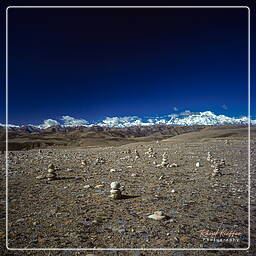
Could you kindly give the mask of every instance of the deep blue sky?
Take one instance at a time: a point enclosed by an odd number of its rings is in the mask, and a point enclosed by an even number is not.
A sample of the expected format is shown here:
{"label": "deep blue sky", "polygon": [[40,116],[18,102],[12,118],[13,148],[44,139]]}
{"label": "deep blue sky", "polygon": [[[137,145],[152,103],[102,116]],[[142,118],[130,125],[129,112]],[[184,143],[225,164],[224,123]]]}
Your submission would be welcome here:
{"label": "deep blue sky", "polygon": [[[217,114],[236,116],[247,115],[247,50],[247,9],[168,9],[9,9],[9,123],[20,124],[39,123],[48,118],[56,119],[64,115],[68,115],[93,121],[102,119],[107,116],[125,116],[129,115],[148,116],[161,115],[175,112],[172,108],[177,107],[179,112],[184,110],[199,111],[211,110]],[[224,103],[228,109],[223,108]]]}

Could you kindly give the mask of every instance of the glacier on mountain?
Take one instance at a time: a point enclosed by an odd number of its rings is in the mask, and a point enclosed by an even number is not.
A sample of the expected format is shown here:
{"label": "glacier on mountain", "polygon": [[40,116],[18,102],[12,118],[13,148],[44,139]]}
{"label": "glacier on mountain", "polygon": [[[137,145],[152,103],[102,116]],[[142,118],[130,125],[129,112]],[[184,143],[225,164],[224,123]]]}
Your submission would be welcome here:
{"label": "glacier on mountain", "polygon": [[[161,117],[141,118],[137,116],[113,117],[108,117],[100,122],[90,123],[84,119],[77,119],[70,116],[63,116],[59,121],[52,119],[48,119],[43,122],[43,124],[37,125],[29,125],[41,129],[45,129],[50,127],[59,125],[65,127],[71,127],[84,126],[89,127],[93,126],[112,127],[122,128],[136,126],[168,125],[179,126],[205,125],[211,125],[215,126],[222,125],[248,125],[248,117],[244,116],[239,118],[224,116],[226,115],[217,115],[210,111],[198,112],[191,112],[188,110],[184,111],[179,114],[172,114]],[[256,125],[256,120],[251,119],[250,122],[251,125]],[[8,127],[18,127],[20,126],[8,124]],[[0,126],[5,126],[5,124],[0,124]]]}

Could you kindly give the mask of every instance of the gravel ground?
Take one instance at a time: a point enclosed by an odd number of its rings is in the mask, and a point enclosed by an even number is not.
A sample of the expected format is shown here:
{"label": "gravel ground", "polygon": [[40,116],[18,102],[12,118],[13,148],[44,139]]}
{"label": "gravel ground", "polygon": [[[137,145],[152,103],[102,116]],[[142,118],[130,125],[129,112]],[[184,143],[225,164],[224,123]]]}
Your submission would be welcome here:
{"label": "gravel ground", "polygon": [[[226,144],[223,140],[217,139],[205,142],[183,143],[175,143],[164,141],[157,143],[137,143],[116,147],[98,147],[83,149],[53,149],[10,152],[9,160],[8,205],[8,247],[13,248],[248,248],[248,149],[246,140],[233,140]],[[179,256],[194,255],[253,255],[256,238],[253,232],[251,236],[251,251],[136,251],[76,251],[15,251],[5,250],[5,212],[1,209],[1,229],[0,236],[3,255],[87,255],[91,254],[96,255],[175,255]],[[206,241],[214,236],[202,236],[201,230],[212,232],[220,231],[241,233],[228,241]],[[222,176],[213,177],[211,163],[206,160],[209,150],[214,158],[225,160],[225,164],[221,169]],[[119,200],[110,199],[110,184],[113,180],[121,183],[123,198]],[[49,182],[45,177],[50,162],[56,167],[57,179]],[[251,141],[251,183],[255,175],[255,153],[256,143]],[[5,155],[1,155],[2,181],[1,205],[5,204],[4,190]],[[157,167],[161,162],[163,152],[166,152],[169,164],[176,163],[178,167]],[[162,211],[166,218],[162,220],[154,220],[147,217],[156,211]],[[251,189],[251,214],[255,216],[256,203],[254,195],[255,187]],[[154,157],[149,157],[146,153],[149,147],[153,147]],[[140,158],[135,160],[135,150],[139,152]],[[252,228],[256,226],[254,217],[251,222]],[[196,162],[200,162],[200,167],[196,167]],[[81,164],[86,159],[86,165]],[[224,238],[228,238],[227,233]]]}

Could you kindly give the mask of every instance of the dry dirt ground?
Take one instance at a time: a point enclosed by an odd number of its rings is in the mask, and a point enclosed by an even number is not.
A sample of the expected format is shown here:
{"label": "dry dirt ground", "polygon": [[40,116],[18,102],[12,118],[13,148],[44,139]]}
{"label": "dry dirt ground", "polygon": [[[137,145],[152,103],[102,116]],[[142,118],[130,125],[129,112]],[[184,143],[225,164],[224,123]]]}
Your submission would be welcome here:
{"label": "dry dirt ground", "polygon": [[[248,144],[246,139],[229,138],[227,145],[224,138],[190,141],[170,139],[164,141],[136,143],[114,147],[95,147],[83,149],[48,149],[10,152],[9,159],[8,188],[8,247],[13,248],[201,248],[248,248]],[[195,255],[255,255],[256,232],[251,233],[251,249],[244,251],[120,251],[113,250],[101,251],[11,251],[5,249],[5,167],[5,156],[1,155],[2,174],[1,213],[1,229],[0,236],[3,255],[91,255],[162,255],[174,255],[178,256]],[[207,241],[206,238],[214,238],[210,235],[202,237],[201,230],[235,232],[240,234],[227,241]],[[216,177],[211,176],[213,168],[206,158],[209,150],[216,159],[224,159],[226,164],[221,170],[223,175]],[[124,198],[115,201],[109,197],[110,185],[114,180],[122,184]],[[57,180],[51,181],[35,178],[47,174],[47,167],[52,162],[57,168]],[[251,140],[251,181],[254,186],[256,141]],[[255,186],[251,188],[251,230],[255,229]],[[167,152],[168,163],[177,163],[179,167],[155,167],[162,161],[163,152]],[[158,221],[147,217],[155,211],[161,211],[169,218]],[[151,146],[156,155],[151,159],[145,153]],[[139,152],[140,158],[135,160],[135,150]],[[96,158],[102,158],[105,163],[97,163]],[[200,162],[201,167],[196,167],[196,162]],[[86,159],[86,166],[80,163]],[[221,238],[217,234],[216,239]]]}

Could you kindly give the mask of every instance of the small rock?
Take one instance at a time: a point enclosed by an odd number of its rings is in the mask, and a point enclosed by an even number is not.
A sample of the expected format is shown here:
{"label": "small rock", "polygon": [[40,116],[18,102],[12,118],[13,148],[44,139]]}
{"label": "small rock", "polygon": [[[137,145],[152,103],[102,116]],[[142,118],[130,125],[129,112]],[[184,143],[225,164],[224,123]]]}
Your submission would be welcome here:
{"label": "small rock", "polygon": [[112,182],[111,184],[111,188],[114,189],[119,189],[120,187],[120,183],[118,182]]}
{"label": "small rock", "polygon": [[95,188],[98,189],[96,188],[101,188],[105,186],[101,184],[100,185],[96,185]]}
{"label": "small rock", "polygon": [[46,177],[44,175],[40,175],[35,178],[37,179],[44,179]]}
{"label": "small rock", "polygon": [[164,176],[163,175],[159,177],[159,180],[162,180]]}
{"label": "small rock", "polygon": [[167,218],[168,217],[164,215],[162,211],[158,211],[154,212],[154,214],[148,216],[148,218],[150,218],[156,220],[162,220]]}
{"label": "small rock", "polygon": [[23,218],[21,218],[17,220],[16,223],[22,222],[26,220]]}
{"label": "small rock", "polygon": [[188,243],[190,240],[190,238],[188,237],[182,237],[178,240],[180,240],[180,242],[184,243]]}
{"label": "small rock", "polygon": [[200,162],[197,162],[196,165],[196,167],[200,167],[201,166]]}
{"label": "small rock", "polygon": [[173,163],[168,166],[172,168],[173,167],[178,167],[178,164],[174,163]]}

